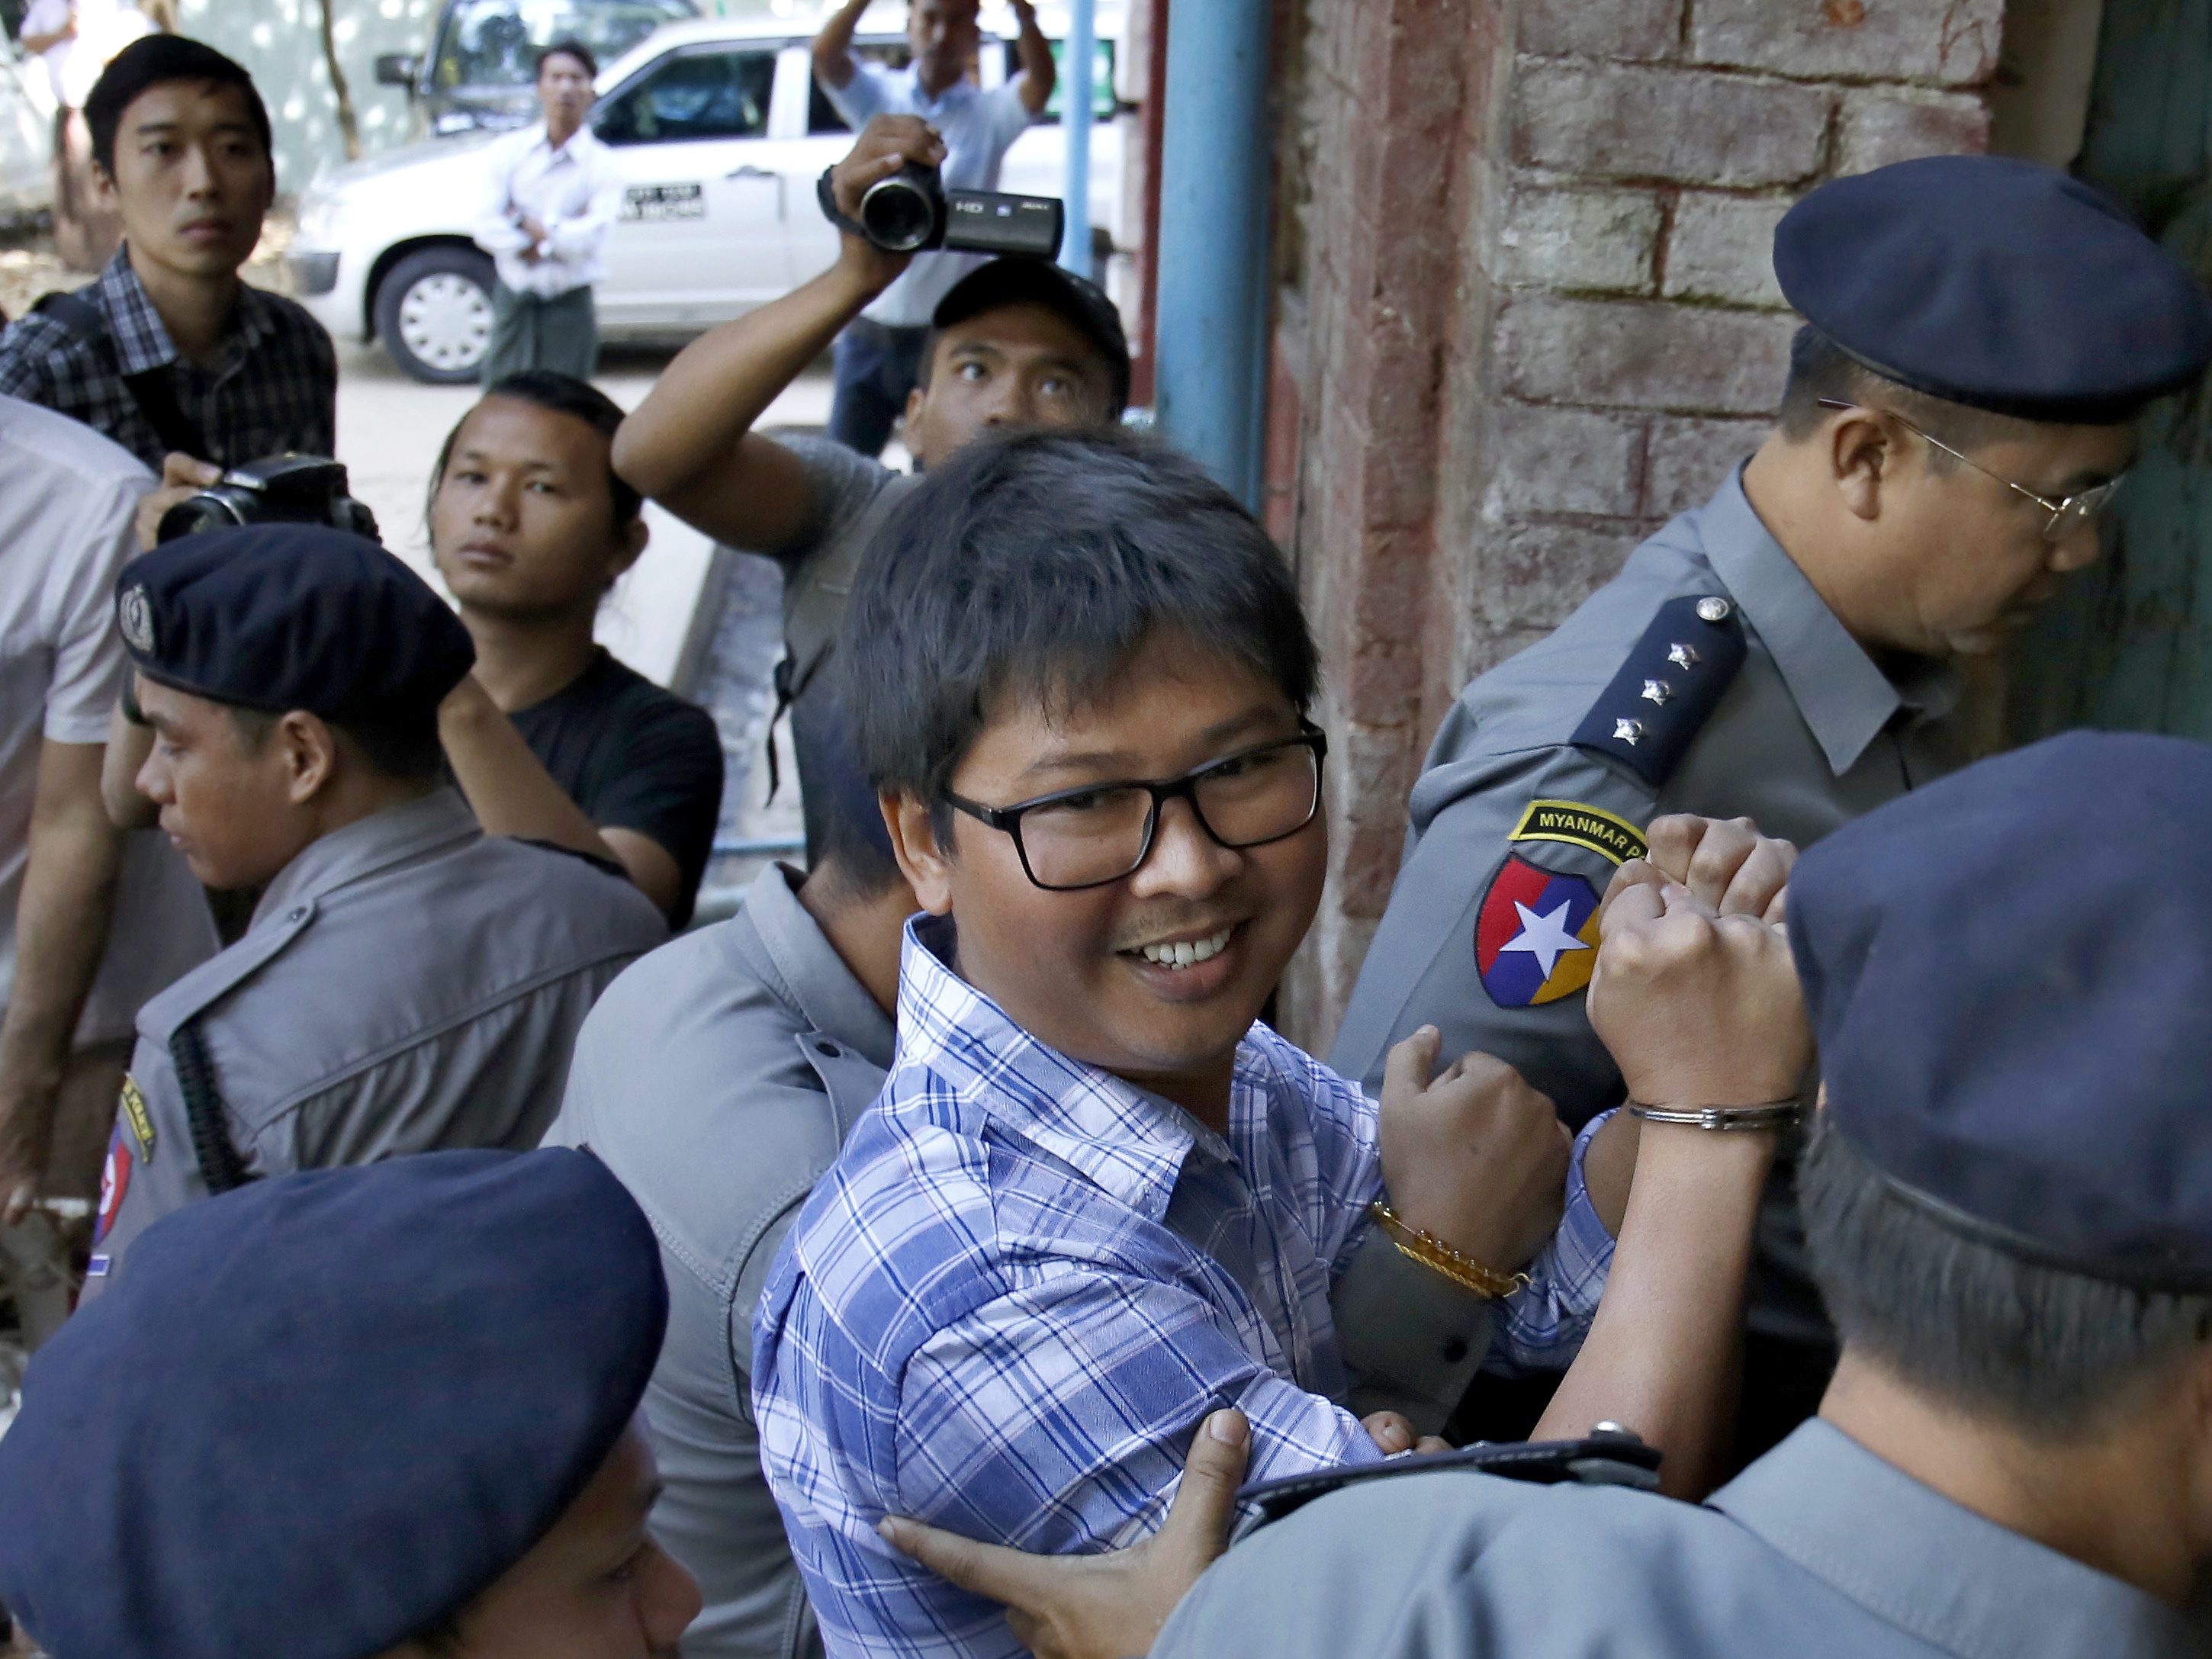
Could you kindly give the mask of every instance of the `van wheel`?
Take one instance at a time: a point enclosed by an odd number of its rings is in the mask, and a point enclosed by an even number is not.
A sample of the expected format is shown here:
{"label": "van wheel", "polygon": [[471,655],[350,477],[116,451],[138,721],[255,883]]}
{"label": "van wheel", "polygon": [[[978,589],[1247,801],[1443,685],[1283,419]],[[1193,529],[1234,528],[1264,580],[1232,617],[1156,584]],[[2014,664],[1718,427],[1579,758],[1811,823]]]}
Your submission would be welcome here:
{"label": "van wheel", "polygon": [[491,259],[474,249],[438,246],[410,254],[395,264],[379,287],[375,302],[376,329],[392,358],[403,371],[419,381],[435,384],[473,383],[488,351],[492,327],[495,268]]}

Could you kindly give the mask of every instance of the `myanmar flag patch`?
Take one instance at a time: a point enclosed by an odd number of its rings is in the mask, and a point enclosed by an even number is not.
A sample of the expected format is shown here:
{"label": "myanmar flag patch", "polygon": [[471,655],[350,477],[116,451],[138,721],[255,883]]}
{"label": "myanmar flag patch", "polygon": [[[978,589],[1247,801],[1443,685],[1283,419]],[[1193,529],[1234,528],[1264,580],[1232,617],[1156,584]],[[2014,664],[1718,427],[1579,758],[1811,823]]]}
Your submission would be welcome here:
{"label": "myanmar flag patch", "polygon": [[109,1232],[128,1188],[133,1167],[132,1153],[119,1124],[112,1132],[103,1170],[94,1243],[103,1243]]}
{"label": "myanmar flag patch", "polygon": [[1477,966],[1485,989],[1495,1005],[1506,1008],[1530,1006],[1555,1000],[1583,989],[1589,981],[1597,951],[1599,895],[1583,877],[1547,872],[1514,854],[1508,856],[1492,881],[1478,917],[1474,942]]}

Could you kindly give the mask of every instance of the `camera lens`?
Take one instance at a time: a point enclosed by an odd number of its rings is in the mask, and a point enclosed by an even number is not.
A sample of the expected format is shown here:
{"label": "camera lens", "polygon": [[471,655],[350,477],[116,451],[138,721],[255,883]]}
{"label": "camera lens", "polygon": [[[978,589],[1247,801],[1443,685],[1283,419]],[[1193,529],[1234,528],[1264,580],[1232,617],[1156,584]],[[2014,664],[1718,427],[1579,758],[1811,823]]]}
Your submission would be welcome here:
{"label": "camera lens", "polygon": [[908,177],[895,175],[873,185],[863,196],[859,216],[870,241],[889,252],[909,252],[930,241],[936,229],[936,204],[931,194]]}
{"label": "camera lens", "polygon": [[205,531],[232,526],[252,521],[257,517],[249,501],[242,503],[238,498],[240,493],[218,487],[192,495],[166,510],[156,529],[156,542],[165,543]]}

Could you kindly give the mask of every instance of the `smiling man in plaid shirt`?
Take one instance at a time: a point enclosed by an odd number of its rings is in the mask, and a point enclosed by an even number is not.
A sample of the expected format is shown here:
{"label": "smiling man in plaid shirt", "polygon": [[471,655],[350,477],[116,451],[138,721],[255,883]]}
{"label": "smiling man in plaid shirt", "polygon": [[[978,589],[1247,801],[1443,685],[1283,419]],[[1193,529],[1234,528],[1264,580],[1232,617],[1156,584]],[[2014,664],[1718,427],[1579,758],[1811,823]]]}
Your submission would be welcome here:
{"label": "smiling man in plaid shirt", "polygon": [[[1469,1055],[1432,1080],[1434,1033],[1402,1043],[1380,1107],[1254,1019],[1313,917],[1327,859],[1319,797],[1323,740],[1305,719],[1318,665],[1287,569],[1257,526],[1193,465],[1113,434],[1038,434],[975,447],[928,477],[884,528],[852,598],[842,652],[863,760],[888,802],[898,857],[926,910],[905,940],[894,1072],[787,1238],[756,1317],[754,1396],[765,1466],[831,1653],[1002,1655],[1020,1650],[999,1610],[914,1566],[877,1534],[886,1515],[908,1515],[1030,1550],[1075,1553],[1129,1541],[1159,1523],[1194,1426],[1217,1407],[1237,1405],[1251,1418],[1255,1479],[1375,1459],[1412,1441],[1404,1419],[1355,1417],[1344,1402],[1377,1373],[1403,1381],[1433,1321],[1375,1318],[1410,1306],[1389,1274],[1421,1274],[1467,1321],[1457,1357],[1565,1364],[1595,1312],[1626,1190],[1593,1196],[1583,1169],[1624,1173],[1610,1115],[1571,1146],[1546,1100],[1500,1063]],[[1413,1261],[1393,1241],[1417,1228],[1444,1242],[1443,1269]]]}

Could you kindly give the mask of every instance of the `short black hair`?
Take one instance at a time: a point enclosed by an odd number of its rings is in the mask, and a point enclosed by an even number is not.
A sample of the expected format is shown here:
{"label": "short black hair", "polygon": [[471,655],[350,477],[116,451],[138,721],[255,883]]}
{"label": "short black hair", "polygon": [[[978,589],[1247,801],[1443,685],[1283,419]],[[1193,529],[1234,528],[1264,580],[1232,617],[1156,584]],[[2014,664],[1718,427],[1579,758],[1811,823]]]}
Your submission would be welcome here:
{"label": "short black hair", "polygon": [[[435,710],[360,717],[345,720],[325,719],[325,724],[352,740],[375,769],[394,779],[417,781],[439,775],[445,763]],[[243,744],[256,750],[266,742],[283,715],[274,712],[234,704],[227,705]]]}
{"label": "short black hair", "polygon": [[1056,707],[1078,706],[1099,694],[1147,638],[1161,628],[1176,629],[1274,683],[1302,714],[1317,693],[1320,664],[1288,565],[1256,520],[1194,461],[1156,442],[1113,428],[1028,431],[969,444],[906,495],[871,541],[854,583],[837,647],[844,702],[862,769],[878,789],[913,793],[947,823],[943,792],[998,701],[1010,695]]}
{"label": "short black hair", "polygon": [[541,78],[546,61],[552,57],[564,55],[574,59],[583,66],[588,77],[596,80],[599,67],[594,55],[584,43],[574,37],[564,37],[548,45],[537,53],[533,66],[533,80]]}
{"label": "short black hair", "polygon": [[815,869],[829,867],[834,878],[832,890],[856,899],[872,898],[906,879],[895,857],[884,848],[879,818],[876,830],[855,821],[842,802],[834,802],[820,819],[822,844],[815,852]]}
{"label": "short black hair", "polygon": [[794,706],[789,731],[805,787],[810,859],[817,871],[830,866],[831,890],[853,898],[872,898],[902,881],[875,791],[862,771],[855,752],[850,722],[833,697]]}
{"label": "short black hair", "polygon": [[123,115],[131,103],[153,86],[173,82],[189,82],[241,88],[264,155],[273,162],[273,134],[266,108],[250,73],[240,64],[204,42],[182,35],[155,33],[134,40],[111,60],[87,97],[84,107],[94,161],[112,178],[116,136]]}
{"label": "short black hair", "polygon": [[2212,1297],[2154,1293],[2022,1260],[1936,1220],[1924,1206],[1896,1192],[1885,1176],[1822,1115],[1814,1126],[1797,1171],[1800,1203],[1815,1279],[1840,1334],[1906,1384],[1952,1407],[2063,1440],[2087,1437],[2140,1399],[2140,1389],[2189,1351],[2212,1340]]}
{"label": "short black hair", "polygon": [[535,368],[512,373],[494,382],[448,434],[435,460],[426,497],[426,516],[434,501],[460,430],[484,401],[495,398],[523,402],[580,419],[609,441],[607,473],[615,528],[618,531],[639,519],[642,505],[642,495],[613,470],[611,446],[625,415],[618,404],[587,381],[557,371]]}
{"label": "short black hair", "polygon": [[[1814,435],[1832,411],[1820,407],[1820,398],[1891,410],[1956,448],[1969,452],[1988,444],[2035,434],[2035,424],[2021,418],[1941,398],[1903,385],[1870,368],[1816,327],[1805,324],[1793,336],[1789,371],[1778,421],[1785,438],[1800,442]],[[1955,469],[1957,461],[1932,447],[1929,457],[1931,470],[1941,472]]]}

